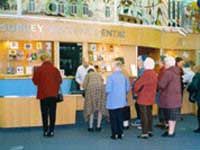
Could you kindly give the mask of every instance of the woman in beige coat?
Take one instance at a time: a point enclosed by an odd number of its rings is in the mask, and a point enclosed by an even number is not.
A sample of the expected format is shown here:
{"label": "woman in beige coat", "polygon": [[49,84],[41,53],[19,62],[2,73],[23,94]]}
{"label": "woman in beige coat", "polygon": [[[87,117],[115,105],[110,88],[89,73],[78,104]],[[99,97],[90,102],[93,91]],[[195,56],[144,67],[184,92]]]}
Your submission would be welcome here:
{"label": "woman in beige coat", "polygon": [[84,111],[84,116],[86,121],[90,120],[89,121],[89,126],[88,131],[90,132],[94,131],[93,127],[94,113],[97,112],[98,114],[97,120],[97,124],[96,131],[101,131],[101,124],[102,116],[106,113],[105,104],[105,88],[103,83],[103,79],[100,74],[94,71],[94,69],[89,69],[84,81],[83,86],[83,87],[85,91]]}

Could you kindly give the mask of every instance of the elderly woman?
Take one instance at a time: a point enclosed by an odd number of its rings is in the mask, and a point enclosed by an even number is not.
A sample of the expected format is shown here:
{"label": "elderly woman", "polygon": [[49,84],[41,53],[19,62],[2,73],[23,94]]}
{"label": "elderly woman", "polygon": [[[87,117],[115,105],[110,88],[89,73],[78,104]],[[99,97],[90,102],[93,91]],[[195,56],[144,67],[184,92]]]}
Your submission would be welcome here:
{"label": "elderly woman", "polygon": [[149,57],[144,61],[144,72],[140,78],[136,81],[134,89],[134,92],[137,93],[138,97],[137,102],[139,105],[140,114],[141,120],[142,130],[142,134],[137,138],[141,138],[146,139],[150,136],[150,137],[153,136],[152,131],[152,106],[154,102],[156,94],[157,86],[157,75],[155,71],[154,72],[155,64],[155,63],[153,59]]}
{"label": "elderly woman", "polygon": [[60,84],[62,83],[62,79],[59,71],[52,63],[48,54],[44,53],[46,54],[41,55],[40,60],[41,58],[42,64],[42,65],[36,68],[34,68],[34,72],[32,80],[33,82],[37,87],[37,97],[40,101],[41,112],[42,116],[43,130],[43,136],[48,137],[53,137],[54,135],[54,130],[56,119],[56,111],[57,105],[56,103],[57,97],[59,90]]}
{"label": "elderly woman", "polygon": [[168,131],[161,135],[164,137],[174,137],[175,135],[175,131],[176,121],[180,115],[180,111],[182,95],[181,84],[180,79],[181,72],[180,74],[180,70],[177,65],[176,67],[175,64],[176,62],[174,58],[169,56],[164,59],[165,67],[166,69],[161,79],[158,84],[160,92],[160,98],[159,100],[160,108],[162,108],[164,112],[165,119],[168,123],[169,126]]}
{"label": "elderly woman", "polygon": [[94,113],[97,112],[98,112],[97,123],[96,131],[101,131],[101,125],[102,115],[104,115],[106,111],[105,110],[105,88],[103,82],[103,80],[100,74],[94,71],[94,69],[90,69],[89,68],[88,73],[85,78],[83,84],[83,88],[85,89],[85,93],[84,116],[86,121],[90,120],[89,121],[89,126],[88,131],[90,132],[94,131],[93,127]]}
{"label": "elderly woman", "polygon": [[127,95],[130,89],[130,84],[128,78],[123,74],[121,69],[122,65],[123,64],[119,61],[115,61],[112,65],[113,73],[108,77],[106,87],[107,100],[106,107],[109,111],[111,127],[112,135],[111,134],[111,139],[115,139],[114,140],[118,138],[120,139],[122,138],[123,130],[123,109],[126,105],[127,107]]}

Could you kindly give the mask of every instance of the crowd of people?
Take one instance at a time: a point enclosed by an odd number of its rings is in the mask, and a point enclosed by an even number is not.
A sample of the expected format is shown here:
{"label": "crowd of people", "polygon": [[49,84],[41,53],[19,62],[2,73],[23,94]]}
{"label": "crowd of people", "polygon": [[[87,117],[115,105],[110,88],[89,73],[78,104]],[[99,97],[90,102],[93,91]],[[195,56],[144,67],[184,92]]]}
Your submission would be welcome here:
{"label": "crowd of people", "polygon": [[[151,57],[145,56],[139,56],[137,62],[138,72],[138,76],[133,78],[135,80],[130,80],[124,65],[124,58],[119,57],[113,60],[112,67],[112,74],[108,76],[105,83],[98,66],[91,66],[87,61],[83,60],[83,64],[78,67],[75,78],[76,81],[79,85],[84,94],[84,117],[88,125],[88,131],[93,132],[95,131],[100,132],[102,129],[102,119],[105,115],[107,117],[111,127],[111,139],[115,140],[118,139],[122,139],[124,135],[123,132],[125,126],[130,124],[123,124],[128,120],[123,118],[130,112],[123,111],[128,105],[127,95],[131,92],[135,105],[137,116],[132,125],[141,129],[141,133],[137,138],[147,139],[153,136],[153,123],[152,108],[154,103],[156,103],[158,107],[158,115],[159,121],[156,126],[165,129],[165,131],[162,135],[162,137],[174,137],[175,133],[176,123],[181,117],[180,113],[183,99],[183,91],[185,87],[189,93],[189,100],[194,103],[197,103],[198,107],[197,117],[198,121],[198,128],[193,132],[200,133],[200,67],[195,67],[196,72],[190,68],[194,65],[190,62],[184,63],[184,60],[180,57],[174,58],[170,56],[161,56],[159,63],[159,71],[155,70],[156,62]],[[62,79],[58,70],[50,61],[48,55],[44,55],[40,58],[44,63],[39,67],[35,68],[33,78],[33,83],[37,86],[38,90],[37,98],[40,99],[41,110],[43,126],[43,135],[49,137],[54,136],[54,131],[56,111],[56,99]],[[97,122],[94,128],[94,121],[96,117]]]}

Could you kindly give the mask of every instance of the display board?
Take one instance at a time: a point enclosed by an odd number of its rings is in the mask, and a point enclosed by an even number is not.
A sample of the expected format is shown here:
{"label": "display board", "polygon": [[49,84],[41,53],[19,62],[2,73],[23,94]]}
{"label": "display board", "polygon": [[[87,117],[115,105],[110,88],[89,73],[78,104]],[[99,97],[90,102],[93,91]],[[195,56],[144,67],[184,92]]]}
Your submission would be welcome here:
{"label": "display board", "polygon": [[53,43],[51,42],[30,41],[1,41],[0,44],[0,58],[1,62],[0,63],[1,65],[0,74],[8,75],[31,75],[33,70],[33,67],[41,64],[41,62],[39,58],[41,54],[46,53],[48,53],[52,59],[53,51]]}

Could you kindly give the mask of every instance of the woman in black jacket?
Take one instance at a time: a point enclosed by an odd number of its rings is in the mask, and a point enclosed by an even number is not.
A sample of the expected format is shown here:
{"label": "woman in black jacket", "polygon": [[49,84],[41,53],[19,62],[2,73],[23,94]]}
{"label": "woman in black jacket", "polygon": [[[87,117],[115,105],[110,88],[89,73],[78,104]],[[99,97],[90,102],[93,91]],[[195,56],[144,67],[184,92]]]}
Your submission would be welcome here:
{"label": "woman in black jacket", "polygon": [[200,66],[197,66],[196,69],[196,73],[192,80],[192,81],[189,85],[187,89],[189,93],[189,98],[190,102],[195,103],[196,101],[198,108],[197,112],[198,128],[193,131],[196,133],[200,133]]}

